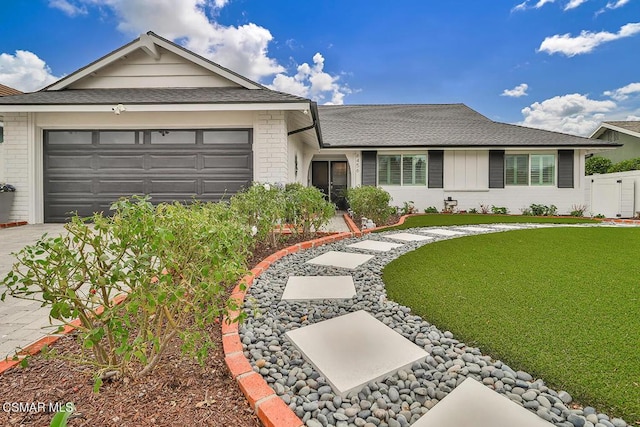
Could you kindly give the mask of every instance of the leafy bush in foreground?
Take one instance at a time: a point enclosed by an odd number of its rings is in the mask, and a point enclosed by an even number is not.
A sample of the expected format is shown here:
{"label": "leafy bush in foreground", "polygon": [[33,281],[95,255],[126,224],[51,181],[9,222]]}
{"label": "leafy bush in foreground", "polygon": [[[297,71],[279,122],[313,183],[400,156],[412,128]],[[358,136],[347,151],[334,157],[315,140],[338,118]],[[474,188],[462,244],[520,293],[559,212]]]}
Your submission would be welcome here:
{"label": "leafy bush in foreground", "polygon": [[365,217],[380,225],[386,222],[391,215],[393,211],[389,204],[391,197],[389,193],[381,188],[372,186],[362,186],[348,189],[346,193],[346,197],[350,207],[357,217]]}
{"label": "leafy bush in foreground", "polygon": [[292,183],[285,186],[283,197],[284,201],[284,211],[285,222],[291,226],[291,230],[295,234],[301,233],[304,237],[309,237],[312,231],[316,231],[328,223],[335,213],[335,206],[326,200],[322,192],[318,189],[314,187],[306,187],[298,183]]}
{"label": "leafy bush in foreground", "polygon": [[585,175],[602,174],[607,173],[609,169],[612,165],[612,161],[607,158],[597,156],[593,156],[585,160]]}

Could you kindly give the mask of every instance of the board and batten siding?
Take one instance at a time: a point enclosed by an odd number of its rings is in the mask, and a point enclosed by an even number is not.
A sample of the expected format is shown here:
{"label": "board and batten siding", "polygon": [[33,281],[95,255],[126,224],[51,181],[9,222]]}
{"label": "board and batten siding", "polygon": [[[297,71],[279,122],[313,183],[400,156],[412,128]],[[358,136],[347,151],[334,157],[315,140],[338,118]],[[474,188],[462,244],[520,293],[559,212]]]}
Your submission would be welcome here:
{"label": "board and batten siding", "polygon": [[157,47],[161,57],[157,60],[140,50],[135,51],[127,55],[126,59],[119,60],[89,76],[76,82],[68,88],[73,89],[137,88],[166,88],[229,87],[239,87],[236,83],[230,81],[161,47]]}

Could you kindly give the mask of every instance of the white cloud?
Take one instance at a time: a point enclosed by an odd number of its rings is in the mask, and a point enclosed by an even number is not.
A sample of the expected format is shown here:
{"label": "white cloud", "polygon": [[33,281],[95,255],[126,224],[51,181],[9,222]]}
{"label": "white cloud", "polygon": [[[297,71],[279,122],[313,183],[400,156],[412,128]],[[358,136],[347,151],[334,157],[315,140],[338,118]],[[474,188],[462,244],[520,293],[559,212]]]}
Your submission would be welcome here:
{"label": "white cloud", "polygon": [[631,0],[617,0],[615,1],[611,1],[607,3],[606,8],[611,9],[616,9],[621,7],[627,4]]}
{"label": "white cloud", "polygon": [[58,80],[58,77],[51,74],[51,70],[42,59],[32,52],[21,50],[17,50],[14,55],[4,53],[0,54],[0,83],[25,92],[29,92],[38,90]]}
{"label": "white cloud", "polygon": [[528,7],[528,0],[526,0],[521,3],[518,4],[511,9],[511,12],[523,11],[527,9]]}
{"label": "white cloud", "polygon": [[314,68],[301,77],[299,68],[296,76],[288,75],[286,68],[269,55],[269,46],[274,37],[267,28],[252,23],[236,26],[228,26],[218,23],[214,17],[207,15],[207,11],[217,11],[227,5],[231,0],[75,0],[83,4],[107,8],[114,13],[118,20],[118,30],[126,34],[137,35],[151,30],[164,37],[178,42],[187,48],[253,80],[259,81],[272,80],[272,87],[302,96],[312,96],[320,101],[330,97],[331,101],[339,102],[349,90],[338,83],[339,77],[323,72],[324,60],[321,55],[314,59]]}
{"label": "white cloud", "polygon": [[[324,58],[320,53],[316,53],[313,57],[313,66],[304,63],[297,67],[297,73],[293,77],[282,74],[276,75],[271,85],[267,85],[272,89],[285,92],[304,97],[310,97],[315,101],[326,104],[340,105],[344,103],[344,97],[351,92],[347,86],[339,84],[339,77],[330,75],[324,71]],[[326,99],[330,94],[330,100]]]}
{"label": "white cloud", "polygon": [[589,0],[570,0],[568,4],[564,7],[564,11],[565,11],[577,8],[588,1]]}
{"label": "white cloud", "polygon": [[580,54],[589,53],[601,44],[632,36],[636,34],[640,33],[640,23],[631,23],[623,25],[617,33],[612,33],[605,31],[595,33],[587,31],[582,31],[579,36],[573,37],[569,34],[557,35],[545,38],[538,49],[539,52],[546,52],[549,54],[559,53],[571,57]]}
{"label": "white cloud", "polygon": [[577,93],[554,97],[540,102],[535,102],[521,111],[524,117],[523,121],[519,123],[526,126],[579,135],[589,135],[605,117],[605,113],[610,113],[616,111],[617,105],[614,101],[608,100],[603,101],[591,99],[584,95]]}
{"label": "white cloud", "polygon": [[640,121],[640,116],[633,115],[629,115],[624,119],[627,121]]}
{"label": "white cloud", "polygon": [[636,94],[640,94],[640,82],[634,82],[636,83],[631,83],[623,87],[616,89],[612,91],[605,91],[603,94],[612,98],[618,101],[622,101],[628,99],[630,95]]}
{"label": "white cloud", "polygon": [[524,83],[523,83],[519,85],[518,85],[512,89],[506,89],[502,92],[501,96],[514,97],[516,98],[529,95],[526,92],[528,88],[528,84]]}
{"label": "white cloud", "polygon": [[74,17],[78,15],[86,15],[88,12],[85,6],[81,6],[71,3],[67,0],[49,0],[49,7],[61,10],[70,17]]}
{"label": "white cloud", "polygon": [[554,0],[540,0],[535,4],[534,8],[538,9],[542,7],[546,4],[550,3],[554,3],[556,1]]}

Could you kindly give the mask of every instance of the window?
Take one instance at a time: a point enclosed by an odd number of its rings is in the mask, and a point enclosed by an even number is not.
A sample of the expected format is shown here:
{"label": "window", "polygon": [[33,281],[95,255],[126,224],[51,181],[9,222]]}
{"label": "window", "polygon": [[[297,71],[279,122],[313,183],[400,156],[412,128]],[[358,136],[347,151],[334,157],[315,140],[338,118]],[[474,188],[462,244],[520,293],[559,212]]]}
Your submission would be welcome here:
{"label": "window", "polygon": [[92,144],[93,131],[47,131],[47,142],[52,145],[57,144],[63,145],[72,144],[85,144],[89,145]]}
{"label": "window", "polygon": [[161,130],[159,131],[151,131],[151,144],[196,144],[196,131],[168,130]]}
{"label": "window", "polygon": [[555,185],[555,155],[530,155],[531,165],[531,185]]}
{"label": "window", "polygon": [[525,154],[523,155],[505,155],[505,185],[528,185],[528,168],[529,156]]}
{"label": "window", "polygon": [[248,144],[250,139],[249,136],[249,131],[245,130],[216,130],[212,131],[203,131],[203,143],[206,144]]}
{"label": "window", "polygon": [[136,144],[137,137],[142,142],[141,132],[131,131],[99,131],[99,138],[100,144],[106,145],[127,144]]}
{"label": "window", "polygon": [[401,155],[396,155],[392,156],[388,155],[383,155],[378,157],[378,183],[381,185],[401,185]]}
{"label": "window", "polygon": [[555,185],[555,154],[510,154],[505,155],[505,185]]}
{"label": "window", "polygon": [[380,155],[378,158],[378,183],[381,185],[403,185],[407,186],[414,185],[426,185],[427,159],[427,155]]}

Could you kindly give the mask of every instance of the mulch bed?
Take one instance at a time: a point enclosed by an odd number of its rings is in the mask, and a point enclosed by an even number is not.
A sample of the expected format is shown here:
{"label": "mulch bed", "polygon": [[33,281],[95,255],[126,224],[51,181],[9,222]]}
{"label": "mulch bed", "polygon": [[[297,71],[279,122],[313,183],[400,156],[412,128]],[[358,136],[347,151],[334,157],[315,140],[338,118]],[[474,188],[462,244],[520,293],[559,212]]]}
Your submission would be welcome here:
{"label": "mulch bed", "polygon": [[[28,368],[14,367],[0,376],[0,388],[2,396],[0,405],[0,426],[49,426],[54,413],[41,409],[30,412],[11,412],[9,404],[16,402],[42,404],[48,408],[49,404],[73,402],[79,415],[69,421],[68,426],[218,426],[257,427],[261,425],[224,363],[220,326],[217,322],[209,328],[216,343],[216,349],[211,351],[204,367],[192,360],[186,360],[180,355],[179,342],[176,338],[163,356],[163,360],[150,375],[139,379],[119,379],[105,381],[98,394],[94,393],[91,370],[61,359],[48,359],[40,355],[30,358]],[[277,250],[307,239],[293,236],[285,236],[276,247],[262,246],[255,249],[249,265],[253,266]],[[79,353],[79,346],[73,333],[60,339],[53,346],[59,354],[71,355]]]}

